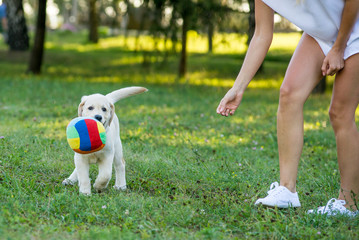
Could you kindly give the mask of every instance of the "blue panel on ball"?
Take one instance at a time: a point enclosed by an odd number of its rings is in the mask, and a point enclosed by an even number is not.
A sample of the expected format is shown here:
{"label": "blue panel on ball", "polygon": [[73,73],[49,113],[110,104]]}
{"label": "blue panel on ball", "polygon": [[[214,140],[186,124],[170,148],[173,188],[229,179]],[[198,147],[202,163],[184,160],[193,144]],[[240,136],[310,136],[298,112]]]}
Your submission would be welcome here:
{"label": "blue panel on ball", "polygon": [[82,151],[91,151],[91,143],[87,127],[86,122],[83,120],[76,123],[75,126],[79,134],[80,142],[80,148],[78,148]]}

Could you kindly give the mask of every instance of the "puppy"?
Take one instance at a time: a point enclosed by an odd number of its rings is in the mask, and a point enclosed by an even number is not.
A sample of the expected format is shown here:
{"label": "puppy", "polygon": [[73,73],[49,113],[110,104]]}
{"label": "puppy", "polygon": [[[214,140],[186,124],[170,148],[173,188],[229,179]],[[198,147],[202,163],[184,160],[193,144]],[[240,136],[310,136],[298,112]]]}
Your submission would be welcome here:
{"label": "puppy", "polygon": [[61,183],[64,185],[73,185],[78,182],[80,193],[87,195],[91,194],[91,185],[89,175],[89,165],[97,162],[99,169],[98,175],[93,186],[95,190],[99,192],[107,187],[112,175],[112,164],[114,164],[116,178],[114,188],[120,190],[126,190],[125,167],[125,162],[123,158],[122,143],[121,144],[119,122],[115,109],[114,104],[121,99],[137,94],[142,93],[147,91],[147,89],[142,87],[127,87],[112,92],[106,95],[96,94],[82,97],[78,109],[78,116],[91,117],[95,118],[103,124],[106,130],[106,144],[104,148],[96,152],[88,154],[83,154],[75,153],[74,158],[75,168],[72,174]]}

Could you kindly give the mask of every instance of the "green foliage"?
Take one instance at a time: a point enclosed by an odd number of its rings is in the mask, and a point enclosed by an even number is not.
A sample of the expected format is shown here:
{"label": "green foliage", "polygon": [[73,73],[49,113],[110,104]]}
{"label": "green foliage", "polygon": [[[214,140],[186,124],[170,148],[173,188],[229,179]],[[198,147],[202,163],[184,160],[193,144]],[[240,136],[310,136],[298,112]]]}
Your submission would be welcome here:
{"label": "green foliage", "polygon": [[[267,88],[279,85],[290,56],[273,49],[265,64],[264,72],[258,75],[246,93],[242,105],[233,117],[225,118],[215,115],[216,106],[235,76],[243,59],[243,54],[207,54],[192,52],[189,60],[190,69],[188,79],[177,79],[173,69],[176,65],[176,57],[171,55],[166,63],[157,60],[162,56],[153,55],[149,65],[143,66],[142,55],[114,44],[112,39],[105,40],[98,45],[82,44],[80,37],[69,42],[65,36],[49,36],[43,73],[40,77],[21,74],[26,66],[27,57],[16,55],[10,56],[1,54],[0,69],[0,195],[0,239],[231,239],[235,238],[266,239],[358,239],[358,219],[332,218],[306,215],[306,210],[325,203],[328,199],[338,194],[339,176],[336,160],[335,141],[327,114],[330,94],[310,97],[305,107],[305,143],[298,176],[298,188],[303,208],[286,210],[258,208],[252,205],[259,196],[264,196],[270,183],[279,178],[275,129],[278,88]],[[150,89],[147,93],[124,100],[116,104],[116,111],[119,117],[127,169],[128,191],[118,192],[111,188],[115,183],[112,178],[109,188],[101,194],[95,193],[88,197],[79,195],[77,186],[65,187],[60,184],[73,170],[73,153],[67,144],[65,134],[66,124],[77,115],[77,106],[82,95],[99,92],[104,94],[119,88],[132,85],[141,85]],[[91,179],[95,179],[98,167],[92,166],[90,170]]]}

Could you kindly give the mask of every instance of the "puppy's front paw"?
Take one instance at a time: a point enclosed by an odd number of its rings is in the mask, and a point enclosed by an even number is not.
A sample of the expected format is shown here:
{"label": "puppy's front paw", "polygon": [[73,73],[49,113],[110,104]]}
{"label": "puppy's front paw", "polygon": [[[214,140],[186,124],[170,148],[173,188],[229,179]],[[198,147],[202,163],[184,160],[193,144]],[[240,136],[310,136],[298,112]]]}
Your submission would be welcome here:
{"label": "puppy's front paw", "polygon": [[62,185],[66,186],[69,185],[75,185],[75,182],[69,179],[70,178],[65,178],[67,179],[63,180]]}
{"label": "puppy's front paw", "polygon": [[91,194],[91,192],[81,192],[79,193],[83,196],[90,196]]}
{"label": "puppy's front paw", "polygon": [[91,195],[91,188],[89,187],[84,187],[80,185],[79,189],[79,193],[82,195],[88,196]]}
{"label": "puppy's front paw", "polygon": [[126,185],[122,186],[116,186],[116,185],[112,187],[115,189],[120,191],[124,191],[128,188],[127,187]]}

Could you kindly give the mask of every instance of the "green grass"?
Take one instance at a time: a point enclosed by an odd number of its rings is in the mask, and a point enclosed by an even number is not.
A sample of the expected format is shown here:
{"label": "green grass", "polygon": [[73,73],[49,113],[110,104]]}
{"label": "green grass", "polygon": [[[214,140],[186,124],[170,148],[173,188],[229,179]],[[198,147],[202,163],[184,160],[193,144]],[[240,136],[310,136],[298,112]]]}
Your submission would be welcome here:
{"label": "green grass", "polygon": [[[0,137],[0,216],[0,239],[230,239],[234,238],[265,239],[358,239],[358,219],[332,218],[305,215],[307,210],[325,202],[338,194],[339,180],[334,137],[327,114],[331,93],[311,96],[305,106],[305,143],[298,176],[298,190],[303,208],[286,210],[258,208],[252,205],[259,196],[265,195],[270,183],[279,179],[276,138],[276,112],[278,100],[278,89],[292,50],[293,46],[280,51],[279,47],[272,49],[265,63],[263,72],[258,75],[246,93],[243,102],[233,118],[224,118],[216,115],[215,110],[218,102],[231,84],[239,69],[244,53],[229,46],[233,51],[216,52],[209,55],[199,51],[190,50],[187,78],[177,79],[177,57],[172,53],[164,63],[163,55],[148,51],[150,61],[143,62],[143,50],[135,53],[131,47],[124,47],[122,38],[107,38],[98,45],[85,43],[83,35],[61,35],[53,33],[48,36],[43,72],[41,76],[25,75],[27,54],[7,54],[4,45],[0,46]],[[89,197],[79,195],[77,186],[65,187],[60,184],[73,170],[73,153],[66,141],[65,130],[67,123],[77,115],[77,106],[82,95],[100,92],[105,94],[119,88],[133,85],[141,85],[150,89],[147,93],[124,100],[116,104],[116,111],[120,119],[121,135],[127,167],[128,191],[118,192],[111,188],[115,184],[112,178],[109,189],[100,194],[94,193]],[[95,179],[98,170],[95,165],[90,168],[91,179]],[[278,47],[283,40],[286,36],[279,36]],[[291,35],[288,39],[297,39],[297,35]]]}

